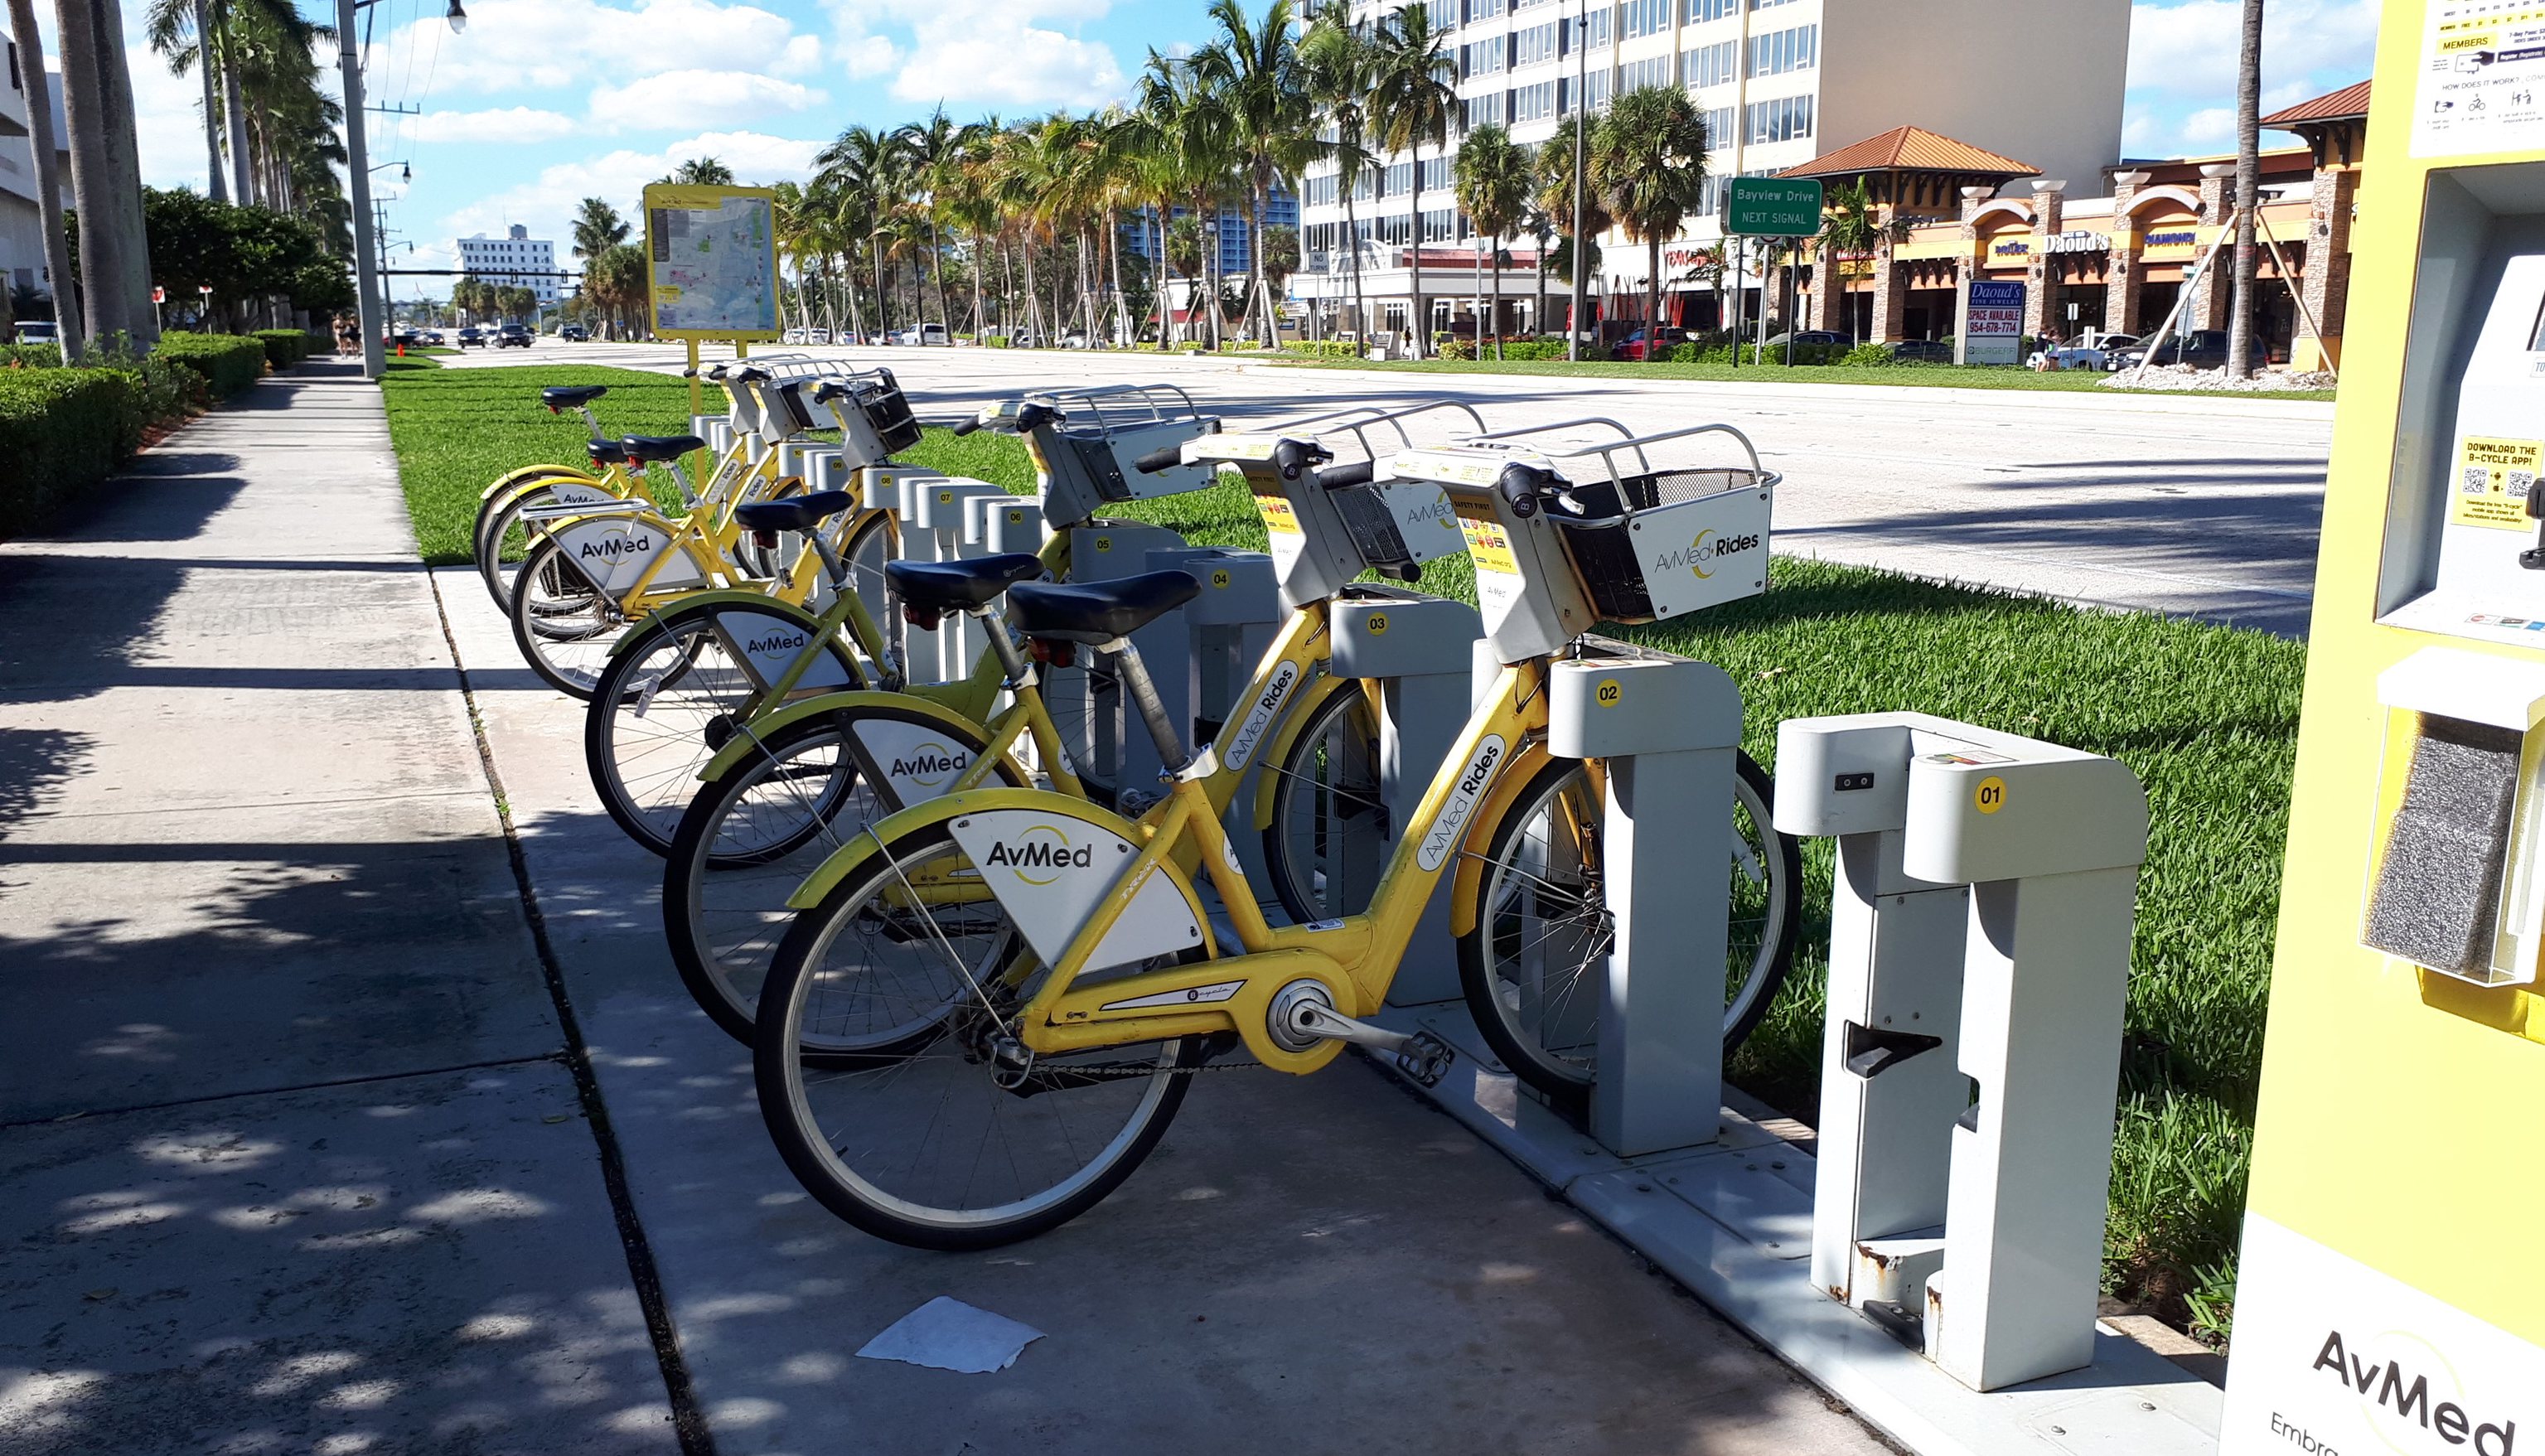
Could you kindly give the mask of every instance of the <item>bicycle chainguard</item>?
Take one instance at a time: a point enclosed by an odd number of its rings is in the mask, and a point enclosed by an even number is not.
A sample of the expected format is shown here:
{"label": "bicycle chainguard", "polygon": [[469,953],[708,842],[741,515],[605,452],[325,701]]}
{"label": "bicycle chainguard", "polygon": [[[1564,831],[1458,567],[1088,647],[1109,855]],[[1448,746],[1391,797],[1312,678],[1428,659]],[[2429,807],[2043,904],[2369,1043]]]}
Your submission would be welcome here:
{"label": "bicycle chainguard", "polygon": [[1412,1033],[1393,1055],[1399,1072],[1425,1089],[1435,1088],[1442,1081],[1455,1061],[1455,1051],[1451,1046],[1429,1030]]}

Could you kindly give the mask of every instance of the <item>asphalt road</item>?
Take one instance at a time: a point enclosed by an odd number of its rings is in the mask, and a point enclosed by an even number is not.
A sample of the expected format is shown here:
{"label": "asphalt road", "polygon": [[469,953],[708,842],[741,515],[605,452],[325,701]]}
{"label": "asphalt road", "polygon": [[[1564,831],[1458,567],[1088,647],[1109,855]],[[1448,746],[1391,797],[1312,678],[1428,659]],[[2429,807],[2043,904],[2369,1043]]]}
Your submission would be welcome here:
{"label": "asphalt road", "polygon": [[[1262,421],[1354,403],[1457,399],[1473,405],[1496,431],[1601,415],[1642,434],[1718,421],[1740,428],[1784,479],[1775,503],[1775,549],[1947,580],[1982,583],[2102,606],[2192,614],[2298,636],[2306,630],[2333,417],[2330,403],[2219,397],[2083,394],[1872,385],[1719,382],[1303,368],[1260,362],[1090,352],[871,348],[770,351],[892,367],[924,418],[947,421],[987,400],[1056,386],[1174,381],[1205,409]],[[444,363],[471,367],[578,362],[676,371],[686,360],[680,346],[541,343],[530,351],[472,353]]]}

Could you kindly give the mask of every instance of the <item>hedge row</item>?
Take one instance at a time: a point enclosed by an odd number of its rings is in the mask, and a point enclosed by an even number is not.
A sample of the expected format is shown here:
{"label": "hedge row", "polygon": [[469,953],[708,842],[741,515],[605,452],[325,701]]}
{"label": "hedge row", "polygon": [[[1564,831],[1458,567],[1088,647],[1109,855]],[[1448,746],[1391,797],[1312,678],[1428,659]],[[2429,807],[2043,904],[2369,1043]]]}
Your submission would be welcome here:
{"label": "hedge row", "polygon": [[269,329],[256,331],[251,337],[262,343],[267,364],[277,370],[290,367],[310,356],[317,341],[309,332],[296,329]]}
{"label": "hedge row", "polygon": [[143,425],[139,409],[144,393],[141,371],[118,368],[44,369],[0,369],[0,537],[11,536],[38,524],[62,504],[104,480],[138,445]]}
{"label": "hedge row", "polygon": [[269,348],[259,337],[207,334],[173,333],[163,335],[153,351],[153,358],[165,360],[203,375],[213,398],[225,399],[254,384],[265,372]]}

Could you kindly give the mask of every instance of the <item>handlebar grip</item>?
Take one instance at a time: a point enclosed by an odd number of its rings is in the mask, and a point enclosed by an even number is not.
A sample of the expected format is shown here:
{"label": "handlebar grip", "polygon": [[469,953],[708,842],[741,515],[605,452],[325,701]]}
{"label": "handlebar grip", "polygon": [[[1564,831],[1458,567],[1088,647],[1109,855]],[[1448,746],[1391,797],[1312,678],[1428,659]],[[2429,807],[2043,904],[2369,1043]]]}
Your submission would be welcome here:
{"label": "handlebar grip", "polygon": [[1273,447],[1272,461],[1284,480],[1296,480],[1303,469],[1313,466],[1331,457],[1329,452],[1315,445],[1284,440]]}
{"label": "handlebar grip", "polygon": [[1154,474],[1182,463],[1182,445],[1166,445],[1143,455],[1133,461],[1136,470],[1142,473]]}
{"label": "handlebar grip", "polygon": [[950,433],[958,437],[967,436],[982,427],[978,416],[970,416],[963,419],[952,426]]}
{"label": "handlebar grip", "polygon": [[1319,471],[1318,483],[1330,490],[1367,486],[1375,475],[1375,461],[1361,461]]}

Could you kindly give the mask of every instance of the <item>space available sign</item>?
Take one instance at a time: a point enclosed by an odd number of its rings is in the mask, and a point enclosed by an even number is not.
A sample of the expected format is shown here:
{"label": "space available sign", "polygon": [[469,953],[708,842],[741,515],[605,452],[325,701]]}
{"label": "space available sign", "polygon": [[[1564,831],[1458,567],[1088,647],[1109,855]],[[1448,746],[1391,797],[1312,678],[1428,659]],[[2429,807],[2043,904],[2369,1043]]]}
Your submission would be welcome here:
{"label": "space available sign", "polygon": [[2545,1389],[2539,1389],[2545,1350],[2258,1214],[2248,1214],[2239,1275],[2235,1344],[2221,1431],[2221,1456],[2516,1456],[2523,1433],[2531,1451],[2545,1451]]}
{"label": "space available sign", "polygon": [[1965,330],[1965,359],[1968,364],[2018,364],[2026,284],[2019,282],[2000,282],[1974,279],[1970,283]]}

